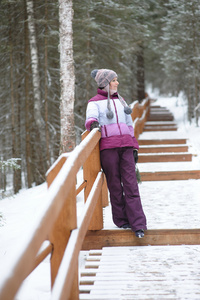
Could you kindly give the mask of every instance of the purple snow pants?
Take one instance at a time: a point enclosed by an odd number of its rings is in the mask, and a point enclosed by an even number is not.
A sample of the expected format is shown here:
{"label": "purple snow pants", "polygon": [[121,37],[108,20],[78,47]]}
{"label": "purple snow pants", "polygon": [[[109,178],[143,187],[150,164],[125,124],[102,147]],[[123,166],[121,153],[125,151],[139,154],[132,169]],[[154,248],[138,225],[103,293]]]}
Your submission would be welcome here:
{"label": "purple snow pants", "polygon": [[106,176],[108,188],[110,193],[110,197],[112,209],[113,221],[118,227],[120,227],[125,224],[129,223],[133,231],[141,229],[147,230],[146,223],[146,218],[142,207],[135,170],[135,163],[133,155],[133,148],[127,147],[122,148],[106,149],[101,151],[100,154],[102,168]]}

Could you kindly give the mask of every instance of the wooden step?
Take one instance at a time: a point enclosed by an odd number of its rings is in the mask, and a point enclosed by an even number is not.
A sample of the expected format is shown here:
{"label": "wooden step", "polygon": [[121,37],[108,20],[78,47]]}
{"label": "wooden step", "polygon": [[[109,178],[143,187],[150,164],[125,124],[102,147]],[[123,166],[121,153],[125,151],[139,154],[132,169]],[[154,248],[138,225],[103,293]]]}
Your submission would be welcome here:
{"label": "wooden step", "polygon": [[170,111],[164,110],[151,110],[150,108],[150,115],[165,116],[173,116],[173,115]]}
{"label": "wooden step", "polygon": [[150,114],[168,114],[172,115],[172,114],[169,110],[165,109],[154,109],[150,108]]}
{"label": "wooden step", "polygon": [[169,114],[150,114],[148,117],[148,121],[173,121],[174,119],[173,115]]}
{"label": "wooden step", "polygon": [[187,139],[183,138],[185,139],[180,139],[176,138],[178,139],[140,139],[138,140],[139,144],[140,145],[159,145],[176,144],[186,144],[187,140]]}
{"label": "wooden step", "polygon": [[162,107],[159,105],[154,105],[150,106],[150,109],[158,108],[167,109],[166,107]]}
{"label": "wooden step", "polygon": [[[189,245],[166,246],[160,245],[161,246],[127,247],[106,247],[102,249],[101,261],[96,271],[95,276],[85,276],[80,278],[80,289],[79,300],[108,300],[131,299],[145,300],[150,299],[157,299],[161,300],[168,299],[182,299],[182,296],[188,295],[187,299],[199,299],[200,289],[200,282],[198,266],[199,260],[197,253],[200,251],[200,245]],[[167,237],[169,233],[166,229],[165,233]],[[185,234],[183,231],[181,234]],[[189,232],[186,234],[189,236]]]}
{"label": "wooden step", "polygon": [[153,145],[151,146],[140,146],[139,150],[139,154],[144,153],[165,153],[170,152],[174,153],[179,152],[188,152],[188,146],[186,145],[175,145],[163,146],[159,146]]}
{"label": "wooden step", "polygon": [[83,243],[82,250],[101,249],[104,247],[125,246],[137,246],[160,245],[180,245],[184,244],[191,245],[200,245],[200,229],[161,229],[147,230],[145,233],[145,237],[141,239],[136,238],[133,232],[129,229],[125,230],[117,229],[109,230],[103,229],[105,230],[93,231],[88,231],[85,238]]}
{"label": "wooden step", "polygon": [[140,172],[141,177],[141,181],[160,181],[179,180],[183,180],[196,179],[200,179],[200,170],[185,170],[181,171],[164,171],[146,172]]}
{"label": "wooden step", "polygon": [[145,121],[145,126],[148,126],[146,125],[151,126],[176,126],[177,124],[175,122],[171,121],[147,121],[146,123]]}
{"label": "wooden step", "polygon": [[159,126],[161,125],[156,126],[152,126],[146,125],[148,126],[145,126],[143,131],[177,131],[178,127],[177,129],[177,126]]}
{"label": "wooden step", "polygon": [[138,163],[142,163],[157,162],[155,163],[162,162],[180,162],[184,161],[184,162],[188,161],[192,161],[192,154],[187,153],[171,154],[164,154],[160,153],[158,154],[153,154],[139,155]]}

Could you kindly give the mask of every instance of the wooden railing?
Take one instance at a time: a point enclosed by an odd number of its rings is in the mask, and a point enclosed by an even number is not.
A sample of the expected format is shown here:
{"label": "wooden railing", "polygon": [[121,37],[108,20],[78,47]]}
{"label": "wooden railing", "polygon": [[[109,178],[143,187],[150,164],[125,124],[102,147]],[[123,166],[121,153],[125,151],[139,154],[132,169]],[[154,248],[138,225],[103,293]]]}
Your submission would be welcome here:
{"label": "wooden railing", "polygon": [[150,112],[150,100],[147,96],[147,98],[143,100],[141,104],[137,101],[135,101],[132,105],[132,114],[131,114],[133,122],[134,132],[135,137],[138,139],[140,134],[142,133],[149,114]]}
{"label": "wooden railing", "polygon": [[[13,264],[10,269],[4,270],[5,275],[5,279],[0,286],[0,300],[12,300],[15,296],[25,278],[50,254],[51,256],[51,280],[52,290],[51,299],[58,300],[65,299],[75,300],[79,299],[78,276],[78,256],[82,246],[87,231],[101,230],[103,227],[103,212],[102,207],[108,206],[108,192],[105,177],[101,170],[100,160],[99,143],[101,133],[95,128],[91,133],[85,132],[82,137],[82,142],[70,153],[62,154],[47,172],[47,180],[48,188],[46,205],[34,231],[30,236],[26,244],[16,256]],[[142,129],[143,120],[146,120],[149,109],[149,100],[147,99],[140,104],[136,101],[133,105],[133,112],[132,117],[135,123],[137,135]],[[78,227],[77,224],[76,195],[84,189],[84,198],[85,204]],[[76,178],[78,171],[83,167],[84,182],[78,187],[76,187]]]}

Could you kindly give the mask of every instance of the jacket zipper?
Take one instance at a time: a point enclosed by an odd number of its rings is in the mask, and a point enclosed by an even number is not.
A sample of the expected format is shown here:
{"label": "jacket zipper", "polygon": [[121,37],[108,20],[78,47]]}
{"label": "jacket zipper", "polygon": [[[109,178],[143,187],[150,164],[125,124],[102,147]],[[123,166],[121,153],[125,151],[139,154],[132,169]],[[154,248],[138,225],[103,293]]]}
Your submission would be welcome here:
{"label": "jacket zipper", "polygon": [[106,136],[109,136],[107,134],[107,130],[106,125],[104,125],[105,133]]}
{"label": "jacket zipper", "polygon": [[112,99],[115,110],[116,115],[117,123],[120,133],[121,136],[122,134],[121,129],[119,125],[118,115],[115,102],[114,103],[114,99]]}

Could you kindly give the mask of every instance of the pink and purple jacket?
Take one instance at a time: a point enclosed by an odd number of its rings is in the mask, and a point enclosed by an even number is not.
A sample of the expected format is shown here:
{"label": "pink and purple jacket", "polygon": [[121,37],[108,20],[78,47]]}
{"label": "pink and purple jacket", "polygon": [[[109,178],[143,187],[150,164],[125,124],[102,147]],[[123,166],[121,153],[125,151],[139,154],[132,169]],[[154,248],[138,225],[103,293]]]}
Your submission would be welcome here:
{"label": "pink and purple jacket", "polygon": [[110,99],[111,108],[115,116],[111,119],[108,119],[106,115],[107,109],[107,92],[100,89],[97,90],[98,94],[89,100],[88,103],[86,113],[86,119],[85,126],[88,131],[90,131],[90,127],[93,122],[96,121],[101,125],[101,131],[100,150],[122,147],[132,147],[135,149],[139,149],[138,143],[134,135],[134,130],[132,124],[132,120],[131,115],[126,114],[124,111],[124,107],[118,98],[118,94],[116,93],[111,96]]}

